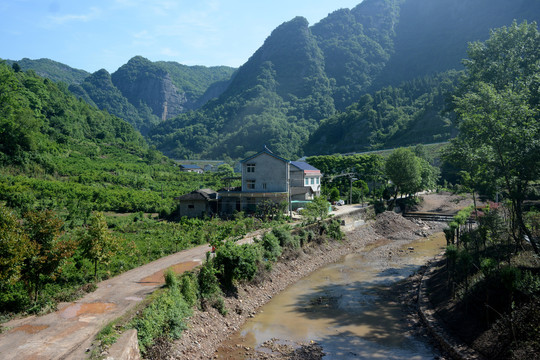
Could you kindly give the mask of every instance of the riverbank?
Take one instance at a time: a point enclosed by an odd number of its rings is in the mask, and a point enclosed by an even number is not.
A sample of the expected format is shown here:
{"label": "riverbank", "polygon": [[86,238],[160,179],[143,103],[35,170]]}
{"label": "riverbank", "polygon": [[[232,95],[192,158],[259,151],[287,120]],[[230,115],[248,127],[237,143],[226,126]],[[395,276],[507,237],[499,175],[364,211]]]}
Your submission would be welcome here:
{"label": "riverbank", "polygon": [[[258,309],[286,287],[324,265],[335,262],[345,255],[364,251],[369,248],[369,256],[383,266],[391,258],[400,256],[398,249],[407,242],[442,230],[445,224],[414,222],[391,212],[387,212],[378,216],[376,220],[347,233],[345,240],[338,242],[330,242],[319,245],[313,244],[281,262],[274,265],[272,271],[252,283],[239,285],[237,296],[225,298],[225,304],[229,313],[223,317],[213,308],[205,312],[195,311],[182,338],[171,344],[162,341],[153,352],[153,358],[183,358],[198,359],[221,358],[246,358],[277,359],[282,358],[313,359],[322,357],[323,351],[314,344],[306,344],[302,346],[284,344],[277,342],[269,345],[272,351],[258,352],[254,349],[239,347],[235,344],[223,340],[238,330],[247,319],[254,316]],[[230,357],[220,357],[215,351],[221,346],[230,347],[232,351]]]}

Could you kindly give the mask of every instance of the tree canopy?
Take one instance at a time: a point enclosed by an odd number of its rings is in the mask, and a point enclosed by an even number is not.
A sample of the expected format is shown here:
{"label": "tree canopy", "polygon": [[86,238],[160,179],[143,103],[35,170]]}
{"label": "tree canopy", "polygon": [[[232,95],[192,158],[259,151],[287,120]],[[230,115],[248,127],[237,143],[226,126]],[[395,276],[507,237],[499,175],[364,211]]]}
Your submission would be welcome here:
{"label": "tree canopy", "polygon": [[[512,201],[518,232],[532,237],[523,220],[522,205],[532,182],[539,178],[540,172],[540,36],[536,23],[524,22],[518,25],[515,21],[511,26],[493,30],[490,37],[485,43],[478,42],[471,44],[468,52],[469,58],[465,61],[466,71],[464,82],[454,100],[456,112],[459,116],[458,125],[460,132],[458,137],[451,145],[456,149],[453,154],[459,154],[459,147],[467,147],[467,152],[454,160],[459,163],[470,164],[467,158],[474,157],[476,162],[487,165],[475,170],[475,176],[481,175],[505,190],[507,197]],[[522,235],[516,235],[516,240],[521,239]]]}

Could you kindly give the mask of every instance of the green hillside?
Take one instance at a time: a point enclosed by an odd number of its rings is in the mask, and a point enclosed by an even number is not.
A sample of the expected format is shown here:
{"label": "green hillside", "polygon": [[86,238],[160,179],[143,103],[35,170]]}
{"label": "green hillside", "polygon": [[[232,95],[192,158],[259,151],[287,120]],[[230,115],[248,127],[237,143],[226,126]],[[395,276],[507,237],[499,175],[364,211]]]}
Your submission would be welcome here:
{"label": "green hillside", "polygon": [[209,103],[198,111],[186,113],[158,125],[148,133],[150,141],[167,154],[177,158],[221,158],[225,155],[238,159],[266,144],[288,157],[338,151],[358,151],[445,140],[455,135],[449,115],[443,112],[448,97],[457,81],[458,74],[449,70],[462,70],[461,60],[465,57],[468,42],[487,39],[490,29],[525,19],[531,21],[540,18],[540,3],[521,0],[514,2],[500,0],[459,3],[448,0],[365,0],[353,9],[340,9],[311,27],[304,18],[296,18],[277,27],[260,48],[237,72],[219,99]]}
{"label": "green hillside", "polygon": [[[468,42],[488,39],[490,29],[525,20],[532,22],[540,19],[540,2],[527,0],[480,0],[472,2],[458,2],[451,0],[364,0],[354,8],[337,10],[312,26],[301,16],[279,25],[241,68],[189,66],[171,62],[153,62],[140,56],[134,57],[112,74],[100,71],[79,81],[73,80],[73,70],[66,66],[66,81],[76,96],[129,122],[158,149],[174,158],[241,158],[265,145],[290,158],[319,152],[358,151],[445,140],[455,135],[450,115],[444,112],[445,98],[458,81],[456,71],[462,70]],[[29,65],[21,60],[23,70]],[[33,62],[43,67],[42,60]]]}
{"label": "green hillside", "polygon": [[148,134],[150,138],[164,153],[177,158],[222,158],[224,153],[233,158],[241,158],[251,151],[260,149],[261,144],[265,144],[284,156],[292,156],[298,153],[301,146],[316,127],[319,120],[332,114],[334,110],[329,81],[324,72],[324,59],[311,32],[306,19],[298,17],[280,26],[272,32],[263,45],[237,72],[226,91],[216,100],[209,103],[199,111],[191,112],[160,124]]}
{"label": "green hillside", "polygon": [[15,62],[20,66],[23,71],[32,70],[41,76],[57,82],[63,82],[69,84],[80,84],[90,73],[83,70],[73,68],[67,65],[45,58],[34,60],[25,58],[16,61],[13,60],[7,60],[7,64],[11,66]]}
{"label": "green hillside", "polygon": [[22,212],[38,207],[67,211],[74,214],[92,210],[127,212],[137,211],[170,213],[176,206],[173,198],[205,185],[218,188],[222,185],[217,175],[202,175],[182,173],[176,164],[148,146],[142,136],[129,124],[119,118],[97,109],[78,99],[68,91],[66,85],[58,84],[38,76],[32,71],[16,71],[4,63],[0,64],[0,201]]}

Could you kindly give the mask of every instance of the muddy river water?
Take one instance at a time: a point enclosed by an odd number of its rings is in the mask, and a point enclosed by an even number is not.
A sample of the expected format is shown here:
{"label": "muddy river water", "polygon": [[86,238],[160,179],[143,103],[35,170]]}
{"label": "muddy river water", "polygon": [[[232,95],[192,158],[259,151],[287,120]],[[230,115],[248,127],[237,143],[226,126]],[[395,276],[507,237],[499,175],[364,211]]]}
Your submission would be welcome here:
{"label": "muddy river water", "polygon": [[226,342],[256,348],[266,341],[275,338],[288,342],[307,343],[314,340],[321,345],[325,354],[325,359],[432,359],[439,354],[429,344],[424,343],[408,334],[406,321],[395,296],[389,289],[391,284],[408,276],[428,260],[441,252],[446,243],[442,232],[427,238],[423,238],[410,242],[383,241],[370,245],[362,252],[345,256],[339,262],[323,267],[297,282],[276,296],[262,308],[257,315],[247,321],[238,333]]}

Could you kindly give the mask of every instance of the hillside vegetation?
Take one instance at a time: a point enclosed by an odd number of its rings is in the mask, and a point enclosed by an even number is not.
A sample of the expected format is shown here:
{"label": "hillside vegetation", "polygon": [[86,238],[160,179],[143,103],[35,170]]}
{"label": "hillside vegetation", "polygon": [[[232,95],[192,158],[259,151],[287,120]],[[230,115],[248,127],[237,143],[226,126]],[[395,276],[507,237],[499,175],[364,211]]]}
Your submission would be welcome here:
{"label": "hillside vegetation", "polygon": [[255,53],[240,68],[188,66],[172,62],[152,62],[140,56],[135,56],[113,73],[101,70],[91,75],[49,60],[21,60],[21,69],[34,69],[38,74],[68,83],[70,91],[80,98],[129,122],[157,148],[169,156],[180,159],[244,158],[266,144],[287,158],[326,153],[370,150],[443,141],[456,135],[456,129],[452,125],[452,114],[443,107],[457,82],[468,42],[488,39],[490,29],[511,24],[513,20],[531,22],[540,19],[540,2],[524,0],[480,0],[473,2],[458,2],[451,0],[364,0],[353,9],[338,9],[311,27],[305,18],[297,17],[278,26]]}
{"label": "hillside vegetation", "polygon": [[242,158],[257,150],[261,144],[267,144],[287,157],[337,152],[359,151],[441,141],[455,136],[451,113],[445,112],[445,105],[459,78],[468,42],[487,39],[490,29],[525,19],[532,21],[540,18],[540,5],[536,2],[525,1],[509,2],[501,0],[466,3],[444,0],[365,0],[353,9],[339,9],[311,27],[304,18],[299,17],[281,25],[273,31],[261,47],[237,72],[222,95],[199,110],[181,115],[158,125],[148,133],[151,143],[168,155],[179,158],[204,158],[221,157],[225,154],[233,158]]}

